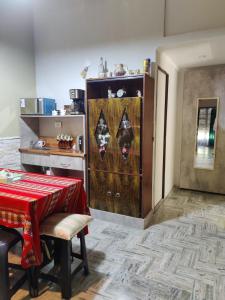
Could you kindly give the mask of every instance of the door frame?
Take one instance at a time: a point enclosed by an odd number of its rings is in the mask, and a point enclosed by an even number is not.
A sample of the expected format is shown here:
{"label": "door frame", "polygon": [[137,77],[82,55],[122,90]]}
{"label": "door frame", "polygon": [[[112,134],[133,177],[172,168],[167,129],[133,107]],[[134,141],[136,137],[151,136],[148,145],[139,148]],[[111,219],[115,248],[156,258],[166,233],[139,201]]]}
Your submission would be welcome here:
{"label": "door frame", "polygon": [[[157,72],[157,83],[158,81],[158,73],[159,71],[163,73],[166,77],[165,90],[165,97],[164,116],[164,122],[163,145],[163,157],[162,176],[162,200],[165,196],[165,185],[166,177],[165,179],[166,161],[166,152],[167,134],[167,121],[168,103],[168,99],[169,81],[169,75],[164,69],[159,66],[158,65]],[[157,96],[156,94],[156,100],[157,98],[158,94]]]}

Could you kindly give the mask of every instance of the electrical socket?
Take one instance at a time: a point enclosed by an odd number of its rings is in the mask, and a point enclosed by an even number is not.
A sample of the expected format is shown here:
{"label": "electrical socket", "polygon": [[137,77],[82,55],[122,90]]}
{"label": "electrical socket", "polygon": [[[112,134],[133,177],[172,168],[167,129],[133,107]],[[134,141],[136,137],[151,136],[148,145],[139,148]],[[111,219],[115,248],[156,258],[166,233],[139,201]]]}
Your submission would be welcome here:
{"label": "electrical socket", "polygon": [[60,121],[56,121],[55,124],[55,128],[62,128],[62,122]]}

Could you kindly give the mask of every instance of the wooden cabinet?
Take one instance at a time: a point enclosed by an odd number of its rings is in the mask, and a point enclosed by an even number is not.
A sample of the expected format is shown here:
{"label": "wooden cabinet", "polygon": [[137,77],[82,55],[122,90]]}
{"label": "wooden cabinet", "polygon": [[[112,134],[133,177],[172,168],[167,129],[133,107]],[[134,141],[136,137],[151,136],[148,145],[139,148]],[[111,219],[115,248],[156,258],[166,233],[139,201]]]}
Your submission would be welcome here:
{"label": "wooden cabinet", "polygon": [[[88,190],[89,204],[93,208],[125,215],[144,218],[152,208],[152,163],[153,131],[154,101],[154,81],[147,74],[138,76],[92,80],[87,80],[87,98],[86,102],[87,116],[88,166]],[[107,91],[109,87],[115,92],[122,87],[126,90],[126,97],[120,98],[107,98]],[[136,97],[138,89],[143,96]]]}

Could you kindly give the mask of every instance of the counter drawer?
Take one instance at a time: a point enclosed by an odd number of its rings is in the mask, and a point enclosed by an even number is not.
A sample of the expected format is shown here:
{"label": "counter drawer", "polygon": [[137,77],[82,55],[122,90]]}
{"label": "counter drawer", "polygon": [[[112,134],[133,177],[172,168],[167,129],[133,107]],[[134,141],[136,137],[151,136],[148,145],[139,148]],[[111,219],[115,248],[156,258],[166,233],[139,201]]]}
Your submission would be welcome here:
{"label": "counter drawer", "polygon": [[34,154],[26,153],[21,153],[21,163],[24,164],[32,165],[43,166],[49,166],[49,155]]}
{"label": "counter drawer", "polygon": [[65,169],[78,170],[83,171],[83,159],[79,157],[62,156],[58,155],[50,155],[50,166],[53,168],[60,168]]}

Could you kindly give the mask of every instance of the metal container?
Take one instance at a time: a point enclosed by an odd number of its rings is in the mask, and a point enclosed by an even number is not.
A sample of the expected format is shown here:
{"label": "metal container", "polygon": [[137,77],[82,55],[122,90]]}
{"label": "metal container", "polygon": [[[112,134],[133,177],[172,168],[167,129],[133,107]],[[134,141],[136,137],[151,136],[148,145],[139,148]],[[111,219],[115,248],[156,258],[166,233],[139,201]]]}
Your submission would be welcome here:
{"label": "metal container", "polygon": [[143,69],[144,73],[150,73],[150,68],[151,60],[148,58],[144,60],[144,68]]}
{"label": "metal container", "polygon": [[26,114],[24,115],[34,114],[47,115],[51,115],[53,110],[57,109],[56,108],[56,103],[54,99],[44,98],[23,98],[21,99],[20,100],[20,111],[21,115]]}
{"label": "metal container", "polygon": [[83,146],[83,136],[82,135],[78,135],[76,139],[76,148],[77,152],[83,152],[84,151]]}
{"label": "metal container", "polygon": [[72,105],[71,106],[71,110],[70,114],[84,114],[84,103],[85,91],[81,89],[69,89],[70,97],[73,101]]}

